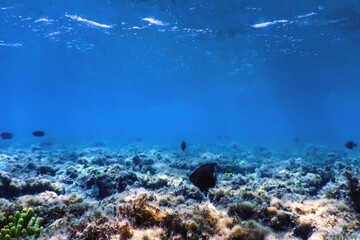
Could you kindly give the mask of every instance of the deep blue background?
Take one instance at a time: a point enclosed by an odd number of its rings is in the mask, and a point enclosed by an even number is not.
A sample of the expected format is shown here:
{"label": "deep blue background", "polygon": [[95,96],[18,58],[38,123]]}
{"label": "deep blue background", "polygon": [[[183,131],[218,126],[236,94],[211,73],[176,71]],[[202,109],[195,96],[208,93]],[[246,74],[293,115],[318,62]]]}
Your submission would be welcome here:
{"label": "deep blue background", "polygon": [[[199,140],[214,140],[219,136],[227,136],[246,143],[287,143],[298,137],[305,141],[313,141],[328,144],[340,144],[349,139],[360,140],[360,1],[349,1],[270,1],[109,1],[102,0],[26,1],[2,0],[0,4],[0,77],[1,102],[0,131],[12,131],[17,139],[25,139],[33,129],[44,129],[52,138],[65,139],[73,138],[118,140],[140,137],[144,139]],[[68,17],[74,16],[112,26],[108,28],[97,27]],[[288,20],[263,28],[255,28],[251,25],[276,20]],[[168,24],[163,26],[151,25],[142,19],[147,17],[158,19]],[[51,22],[36,21],[44,17]]]}

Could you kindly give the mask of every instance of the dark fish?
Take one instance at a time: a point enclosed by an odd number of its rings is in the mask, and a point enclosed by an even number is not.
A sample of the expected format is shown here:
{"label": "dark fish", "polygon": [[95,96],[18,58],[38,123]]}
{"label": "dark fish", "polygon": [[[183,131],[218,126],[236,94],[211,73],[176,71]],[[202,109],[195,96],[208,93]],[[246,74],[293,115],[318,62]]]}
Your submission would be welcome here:
{"label": "dark fish", "polygon": [[203,192],[207,195],[208,189],[213,187],[216,185],[217,177],[215,170],[217,163],[209,163],[203,165],[198,168],[191,174],[189,178],[191,182]]}
{"label": "dark fish", "polygon": [[36,137],[41,137],[45,136],[45,132],[43,131],[35,131],[31,134]]}
{"label": "dark fish", "polygon": [[4,132],[0,134],[0,136],[1,136],[3,140],[9,140],[13,138],[13,134],[8,132]]}
{"label": "dark fish", "polygon": [[186,148],[186,144],[183,140],[181,144],[181,149],[184,151]]}
{"label": "dark fish", "polygon": [[357,146],[357,145],[358,144],[353,141],[349,141],[345,143],[345,147],[349,149],[352,149]]}
{"label": "dark fish", "polygon": [[295,139],[294,137],[294,142],[297,142],[295,143],[300,142],[300,138],[296,137]]}

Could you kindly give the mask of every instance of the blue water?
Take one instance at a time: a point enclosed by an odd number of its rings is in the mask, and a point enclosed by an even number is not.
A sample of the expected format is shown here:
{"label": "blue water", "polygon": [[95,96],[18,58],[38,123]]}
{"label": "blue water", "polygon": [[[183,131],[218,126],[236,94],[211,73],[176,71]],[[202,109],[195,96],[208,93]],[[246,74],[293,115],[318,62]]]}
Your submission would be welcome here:
{"label": "blue water", "polygon": [[1,106],[0,131],[14,132],[14,141],[30,138],[33,130],[44,130],[51,139],[82,139],[121,140],[138,138],[153,140],[160,139],[180,141],[184,139],[192,141],[202,140],[215,141],[220,136],[247,143],[291,143],[296,136],[306,142],[317,142],[342,146],[345,140],[360,138],[360,0],[300,1],[291,0],[245,1],[163,1],[61,0],[38,0],[32,1],[0,0],[0,72]]}

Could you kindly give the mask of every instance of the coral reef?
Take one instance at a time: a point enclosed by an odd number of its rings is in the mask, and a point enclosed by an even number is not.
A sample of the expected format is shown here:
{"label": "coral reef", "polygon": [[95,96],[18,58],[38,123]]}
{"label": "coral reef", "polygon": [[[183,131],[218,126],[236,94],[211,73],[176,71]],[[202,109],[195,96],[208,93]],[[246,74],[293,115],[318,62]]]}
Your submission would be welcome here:
{"label": "coral reef", "polygon": [[[0,214],[2,233],[1,239],[15,238],[25,229],[33,227],[30,238],[58,240],[73,239],[167,239],[178,240],[207,239],[211,240],[254,239],[260,240],[291,239],[327,239],[331,240],[344,239],[356,239],[360,237],[359,188],[359,179],[355,177],[360,170],[357,152],[344,153],[344,151],[315,145],[304,145],[300,148],[288,150],[268,148],[263,146],[249,147],[234,143],[193,145],[183,152],[177,147],[162,145],[158,146],[150,145],[145,146],[145,141],[113,146],[102,143],[87,145],[36,145],[25,147],[11,146],[0,150]],[[216,162],[218,167],[218,181],[206,197],[189,180],[189,175],[199,166],[209,162]],[[29,221],[21,221],[15,216],[19,214],[31,214],[31,208],[34,212]]]}

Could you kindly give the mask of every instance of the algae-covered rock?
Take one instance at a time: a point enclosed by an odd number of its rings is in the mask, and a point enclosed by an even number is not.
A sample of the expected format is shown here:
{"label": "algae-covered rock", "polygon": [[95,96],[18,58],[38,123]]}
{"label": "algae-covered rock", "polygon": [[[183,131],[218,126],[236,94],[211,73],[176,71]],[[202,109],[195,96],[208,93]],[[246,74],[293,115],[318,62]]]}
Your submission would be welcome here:
{"label": "algae-covered rock", "polygon": [[265,239],[266,234],[270,232],[271,231],[267,228],[253,221],[247,221],[249,222],[244,222],[239,225],[235,226],[231,231],[231,234],[224,239],[228,240],[261,240]]}
{"label": "algae-covered rock", "polygon": [[131,185],[138,181],[138,177],[135,173],[126,171],[114,171],[109,168],[99,170],[101,169],[90,168],[89,170],[83,172],[81,177],[79,178],[79,182],[80,186],[88,189],[92,189],[96,188],[96,195],[92,195],[98,199],[102,199],[116,193],[124,191],[128,185]]}
{"label": "algae-covered rock", "polygon": [[246,220],[252,218],[255,212],[254,207],[252,203],[247,201],[244,201],[239,203],[233,204],[230,205],[228,211],[229,216],[235,216],[241,219]]}
{"label": "algae-covered rock", "polygon": [[347,172],[346,171],[345,175],[348,180],[348,184],[349,192],[350,197],[353,202],[355,208],[359,213],[360,211],[360,184],[359,179],[353,176],[352,175],[351,173]]}
{"label": "algae-covered rock", "polygon": [[1,172],[0,175],[0,198],[8,198],[8,199],[20,196],[27,194],[33,194],[40,193],[46,191],[54,191],[59,193],[62,192],[62,189],[56,188],[52,182],[45,178],[39,177],[33,177],[25,179],[13,177],[9,173]]}

